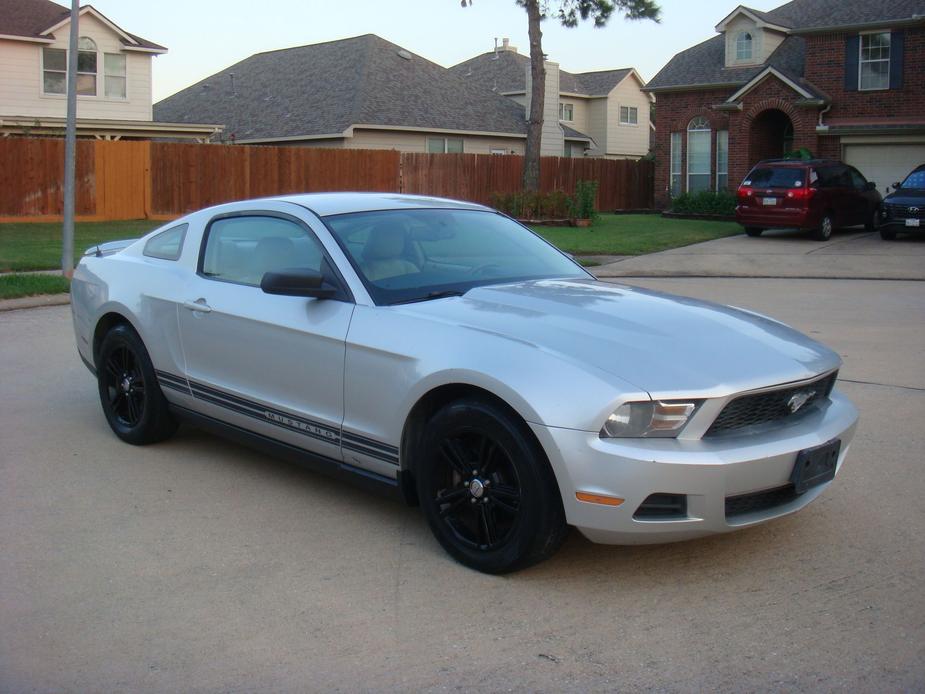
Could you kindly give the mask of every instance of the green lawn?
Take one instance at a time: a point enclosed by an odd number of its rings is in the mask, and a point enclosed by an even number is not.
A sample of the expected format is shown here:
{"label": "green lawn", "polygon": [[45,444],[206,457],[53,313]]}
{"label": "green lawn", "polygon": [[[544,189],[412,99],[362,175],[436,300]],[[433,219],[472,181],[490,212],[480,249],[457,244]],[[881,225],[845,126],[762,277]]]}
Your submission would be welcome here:
{"label": "green lawn", "polygon": [[69,283],[67,279],[58,275],[34,274],[6,274],[0,276],[0,300],[45,294],[67,293],[69,289]]}
{"label": "green lawn", "polygon": [[534,230],[549,241],[568,253],[579,255],[638,255],[682,246],[741,233],[741,227],[733,222],[669,219],[656,215],[625,215],[603,214],[590,228],[536,226]]}
{"label": "green lawn", "polygon": [[[0,272],[27,270],[60,269],[62,237],[61,223],[0,223]],[[140,237],[163,222],[145,220],[111,222],[83,222],[75,225],[75,262],[87,248],[103,241]]]}

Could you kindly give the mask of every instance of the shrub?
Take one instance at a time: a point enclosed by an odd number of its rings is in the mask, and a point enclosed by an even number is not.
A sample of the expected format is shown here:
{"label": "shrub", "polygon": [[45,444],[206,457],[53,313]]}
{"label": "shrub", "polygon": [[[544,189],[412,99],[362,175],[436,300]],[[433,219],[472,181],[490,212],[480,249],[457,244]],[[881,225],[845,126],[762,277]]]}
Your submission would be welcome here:
{"label": "shrub", "polygon": [[577,181],[575,189],[575,194],[573,198],[572,213],[572,217],[580,219],[598,219],[598,214],[596,210],[595,201],[599,183],[596,181]]}
{"label": "shrub", "polygon": [[671,211],[684,214],[706,214],[730,216],[734,215],[736,198],[733,193],[726,191],[715,192],[709,191],[701,191],[697,193],[683,193],[671,200]]}

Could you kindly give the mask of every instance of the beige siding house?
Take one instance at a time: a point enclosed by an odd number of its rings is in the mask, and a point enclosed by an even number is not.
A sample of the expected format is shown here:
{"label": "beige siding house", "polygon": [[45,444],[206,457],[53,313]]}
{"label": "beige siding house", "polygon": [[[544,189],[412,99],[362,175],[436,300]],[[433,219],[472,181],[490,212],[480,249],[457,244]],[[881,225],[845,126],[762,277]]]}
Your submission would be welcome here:
{"label": "beige siding house", "polygon": [[[152,108],[152,59],[168,49],[125,31],[88,4],[80,9],[78,23],[78,131],[80,135],[111,139],[135,137],[207,138],[217,132],[217,127],[186,124],[154,123]],[[61,134],[66,113],[66,73],[70,17],[69,9],[48,0],[0,0],[0,134]]]}
{"label": "beige siding house", "polygon": [[[545,93],[546,113],[544,119],[544,155],[558,150],[560,156],[590,156],[637,159],[649,153],[652,127],[649,115],[654,98],[643,90],[644,82],[636,70],[631,68],[582,73],[570,73],[561,69],[556,62],[546,61],[547,81]],[[509,98],[529,109],[530,60],[505,39],[496,49],[451,67],[450,71],[470,83],[480,85]],[[585,134],[589,139],[589,144],[568,139],[569,132]],[[557,124],[565,137],[556,133]]]}

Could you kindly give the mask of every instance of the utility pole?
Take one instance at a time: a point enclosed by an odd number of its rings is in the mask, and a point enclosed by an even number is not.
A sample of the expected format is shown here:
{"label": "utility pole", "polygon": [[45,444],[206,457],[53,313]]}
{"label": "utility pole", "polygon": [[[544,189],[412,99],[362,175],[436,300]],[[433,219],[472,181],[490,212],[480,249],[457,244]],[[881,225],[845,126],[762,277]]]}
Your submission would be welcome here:
{"label": "utility pole", "polygon": [[79,0],[72,0],[69,33],[69,43],[66,86],[67,98],[64,175],[64,195],[61,268],[64,276],[70,278],[73,274],[75,197],[76,147],[76,125],[77,91],[76,80],[77,76]]}

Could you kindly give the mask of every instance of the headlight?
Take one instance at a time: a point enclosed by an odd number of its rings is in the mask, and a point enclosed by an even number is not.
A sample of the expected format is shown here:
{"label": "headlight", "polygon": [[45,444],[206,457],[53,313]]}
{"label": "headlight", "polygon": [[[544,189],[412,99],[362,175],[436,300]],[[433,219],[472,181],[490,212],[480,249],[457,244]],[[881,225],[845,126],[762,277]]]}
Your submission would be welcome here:
{"label": "headlight", "polygon": [[609,416],[600,433],[601,438],[675,437],[679,434],[699,405],[699,401],[678,402],[674,401],[647,401],[625,403]]}

